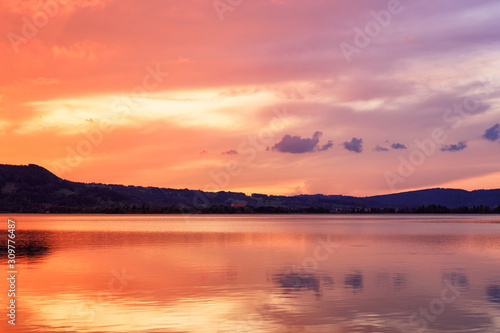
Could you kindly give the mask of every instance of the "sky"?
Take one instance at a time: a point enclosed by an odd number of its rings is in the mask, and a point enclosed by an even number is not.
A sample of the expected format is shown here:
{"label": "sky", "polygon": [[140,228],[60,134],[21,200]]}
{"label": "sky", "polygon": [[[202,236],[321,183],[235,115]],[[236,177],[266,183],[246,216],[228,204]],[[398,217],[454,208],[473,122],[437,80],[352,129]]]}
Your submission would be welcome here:
{"label": "sky", "polygon": [[495,0],[414,1],[266,0],[43,0],[5,0],[0,3],[0,145],[1,164],[39,164],[62,178],[72,181],[288,195],[324,193],[363,196],[437,187],[473,189],[500,188],[500,22],[500,3]]}

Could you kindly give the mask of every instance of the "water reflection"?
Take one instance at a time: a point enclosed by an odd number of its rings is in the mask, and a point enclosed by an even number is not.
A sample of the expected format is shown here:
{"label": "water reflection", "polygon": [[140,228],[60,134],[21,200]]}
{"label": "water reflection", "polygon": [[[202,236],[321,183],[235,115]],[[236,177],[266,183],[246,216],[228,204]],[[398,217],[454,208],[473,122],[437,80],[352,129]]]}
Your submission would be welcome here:
{"label": "water reflection", "polygon": [[363,276],[361,272],[357,272],[353,274],[346,274],[344,280],[344,285],[347,287],[351,287],[353,290],[353,292],[362,292],[363,286]]}
{"label": "water reflection", "polygon": [[500,285],[491,285],[486,287],[486,294],[488,298],[489,301],[495,303],[499,303],[500,305]]}
{"label": "water reflection", "polygon": [[288,273],[274,274],[272,280],[282,292],[282,294],[287,295],[303,291],[314,291],[315,296],[321,297],[323,287],[332,290],[334,285],[333,277],[324,275],[323,276],[315,274],[304,273],[286,272]]}
{"label": "water reflection", "polygon": [[379,273],[377,276],[377,284],[381,286],[389,287],[395,291],[399,291],[405,288],[407,284],[407,274],[405,273]]}
{"label": "water reflection", "polygon": [[443,276],[443,280],[446,280],[451,282],[458,290],[463,291],[468,290],[469,288],[469,278],[464,273],[458,272],[453,272],[451,273],[444,273]]}
{"label": "water reflection", "polygon": [[[18,231],[14,240],[15,252],[15,256],[19,263],[19,261],[30,263],[35,263],[39,261],[50,254],[54,251],[54,232],[40,231]],[[0,251],[3,253],[7,253],[7,235],[5,232],[1,240]],[[6,260],[6,256],[2,256],[2,260]]]}
{"label": "water reflection", "polygon": [[[52,216],[40,216],[34,229],[19,216],[19,251],[22,292],[19,298],[19,323],[15,333],[34,332],[147,332],[194,332],[325,332],[332,333],[363,332],[414,332],[419,328],[408,319],[413,313],[428,308],[434,319],[428,322],[430,332],[500,332],[498,306],[500,302],[500,287],[496,280],[500,273],[500,224],[453,222],[446,216],[447,223],[421,222],[416,223],[385,221],[379,217],[371,222],[311,216],[216,217],[200,218],[188,224],[174,217],[119,217],[86,217],[58,217],[61,221],[51,220]],[[432,314],[432,306],[439,306],[444,286],[442,280],[449,280],[460,293],[439,315]],[[337,248],[320,247],[328,240],[338,244]],[[0,322],[0,331],[11,332],[10,328]],[[6,290],[6,282],[0,281],[0,290]]]}

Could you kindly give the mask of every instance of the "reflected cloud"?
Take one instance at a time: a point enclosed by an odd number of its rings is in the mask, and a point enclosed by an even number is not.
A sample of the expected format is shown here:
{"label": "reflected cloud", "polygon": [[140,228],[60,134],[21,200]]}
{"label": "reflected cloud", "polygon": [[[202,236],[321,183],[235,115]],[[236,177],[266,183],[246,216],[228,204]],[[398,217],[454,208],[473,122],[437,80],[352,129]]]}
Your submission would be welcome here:
{"label": "reflected cloud", "polygon": [[447,280],[452,282],[451,283],[461,291],[464,291],[469,289],[469,278],[463,273],[451,272],[453,273],[444,273],[443,276],[443,280]]}
{"label": "reflected cloud", "polygon": [[362,291],[363,287],[363,277],[362,272],[357,272],[353,274],[346,274],[344,280],[344,285],[347,287],[351,287],[353,290],[353,292]]}
{"label": "reflected cloud", "polygon": [[488,298],[489,301],[491,302],[500,304],[500,285],[491,285],[486,287],[486,294]]}
{"label": "reflected cloud", "polygon": [[407,282],[407,278],[406,274],[402,273],[395,273],[392,278],[392,281],[394,290],[400,290],[404,288],[406,286]]}
{"label": "reflected cloud", "polygon": [[293,272],[291,273],[273,274],[272,281],[279,286],[278,287],[282,292],[282,294],[287,295],[303,291],[314,291],[315,295],[319,297],[322,295],[322,291],[323,287],[330,289],[333,289],[334,283],[334,279],[330,276],[322,276],[315,274],[297,273]]}
{"label": "reflected cloud", "polygon": [[377,284],[383,286],[392,288],[395,291],[399,291],[405,288],[407,284],[407,274],[405,273],[381,273],[377,275]]}

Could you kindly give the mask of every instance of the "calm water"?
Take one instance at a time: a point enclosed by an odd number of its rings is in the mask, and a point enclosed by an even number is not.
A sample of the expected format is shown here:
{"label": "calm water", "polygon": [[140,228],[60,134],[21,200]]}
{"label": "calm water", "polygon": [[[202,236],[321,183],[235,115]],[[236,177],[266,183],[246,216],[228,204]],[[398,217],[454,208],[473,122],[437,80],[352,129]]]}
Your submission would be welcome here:
{"label": "calm water", "polygon": [[309,215],[279,216],[105,216],[1,215],[2,269],[6,275],[6,239],[7,217],[17,221],[17,326],[7,325],[6,311],[8,286],[5,278],[0,281],[1,318],[0,331],[15,332],[312,332],[500,332],[500,216],[315,216]]}

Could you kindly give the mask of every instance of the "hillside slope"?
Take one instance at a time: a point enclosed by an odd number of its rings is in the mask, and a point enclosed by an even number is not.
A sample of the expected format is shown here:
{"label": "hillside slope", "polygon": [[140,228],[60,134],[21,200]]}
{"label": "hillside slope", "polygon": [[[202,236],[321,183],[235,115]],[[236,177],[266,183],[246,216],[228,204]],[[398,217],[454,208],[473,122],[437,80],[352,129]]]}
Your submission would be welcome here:
{"label": "hillside slope", "polygon": [[255,207],[270,206],[291,209],[314,207],[329,210],[371,208],[413,208],[425,205],[439,205],[451,208],[481,206],[499,207],[500,203],[500,190],[485,190],[469,191],[453,189],[431,189],[368,197],[356,197],[336,195],[324,195],[272,196],[260,194],[245,195],[244,193],[226,192],[209,193],[196,190],[130,186],[72,182],[59,178],[40,166],[31,164],[26,166],[0,165],[0,212],[10,212],[38,213],[52,210],[56,207],[84,208],[89,207],[132,207],[139,211],[144,206],[165,207],[169,206],[188,207],[198,207],[218,205],[229,206],[233,203],[243,203]]}

